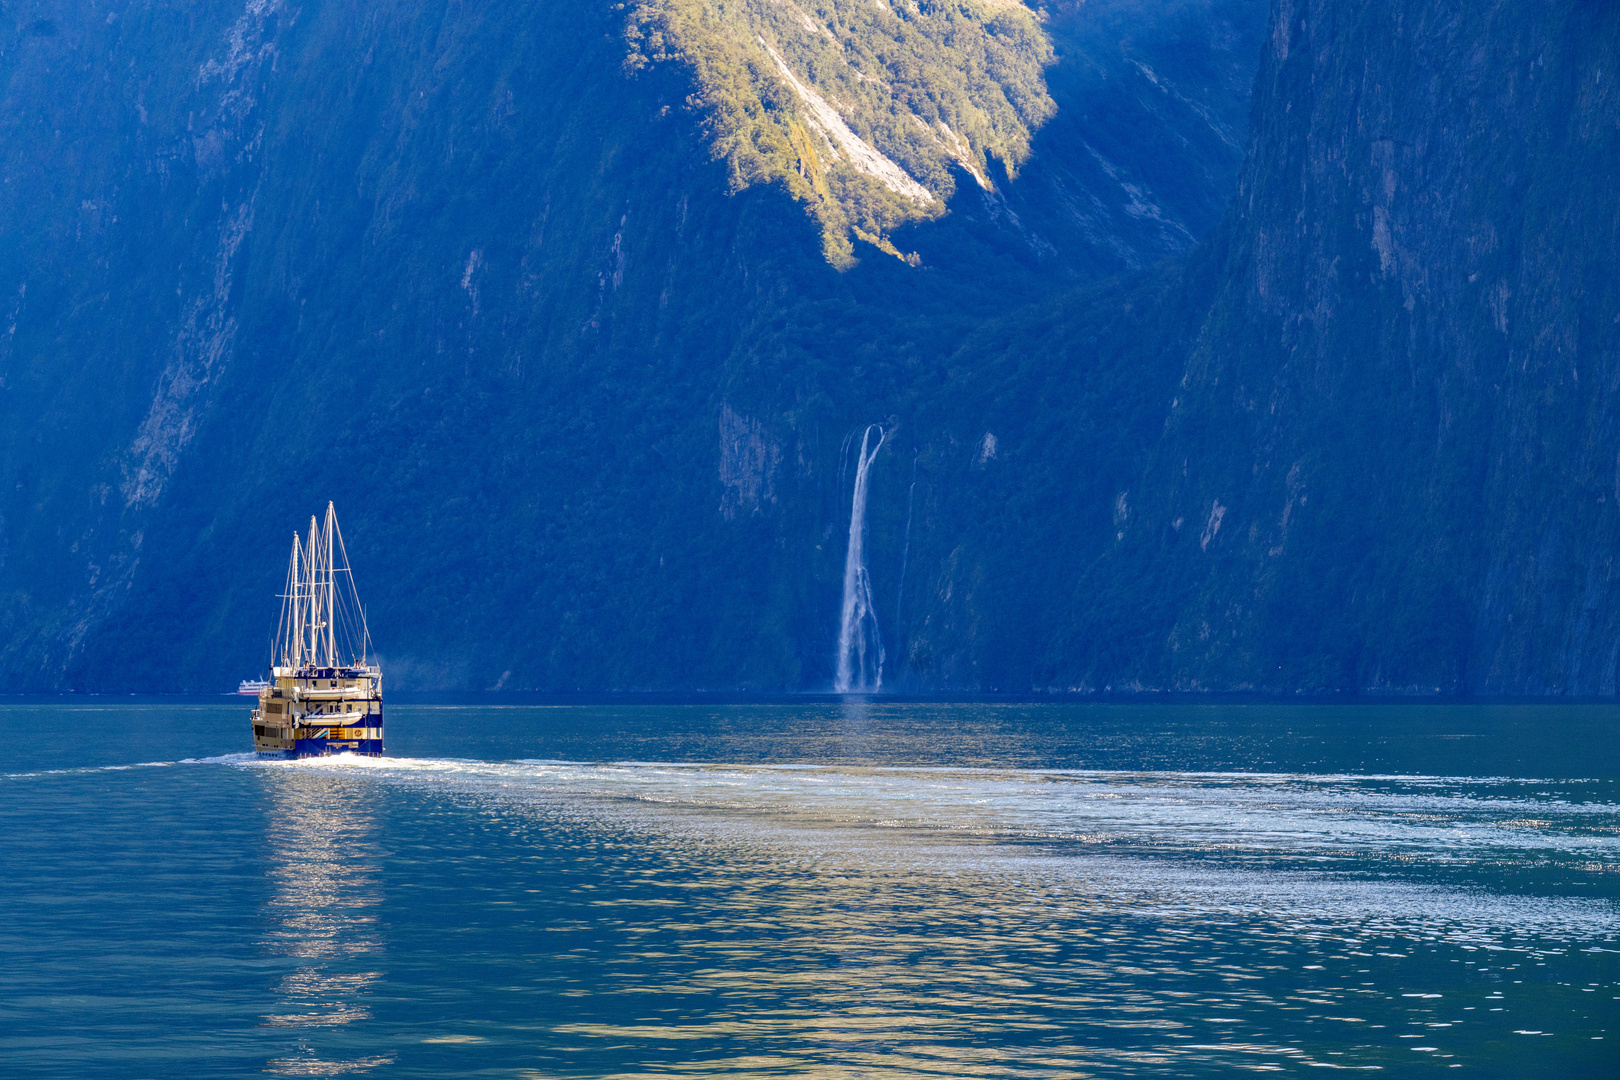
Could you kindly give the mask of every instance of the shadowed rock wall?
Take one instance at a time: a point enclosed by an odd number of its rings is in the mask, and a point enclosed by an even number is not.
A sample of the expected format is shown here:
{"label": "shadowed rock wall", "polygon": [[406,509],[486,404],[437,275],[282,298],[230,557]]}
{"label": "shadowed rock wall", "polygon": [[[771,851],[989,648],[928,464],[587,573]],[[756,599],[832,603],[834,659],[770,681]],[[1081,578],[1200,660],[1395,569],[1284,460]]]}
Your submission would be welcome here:
{"label": "shadowed rock wall", "polygon": [[1620,171],[1620,10],[1604,4],[1385,2],[1355,5],[1278,0],[1257,84],[1249,154],[1232,212],[1214,244],[1220,287],[1169,410],[1165,438],[1128,501],[1136,510],[1117,551],[1085,577],[1076,606],[1086,612],[1062,649],[1067,677],[1094,685],[1613,695],[1620,649],[1620,278],[1620,204],[1612,190]]}

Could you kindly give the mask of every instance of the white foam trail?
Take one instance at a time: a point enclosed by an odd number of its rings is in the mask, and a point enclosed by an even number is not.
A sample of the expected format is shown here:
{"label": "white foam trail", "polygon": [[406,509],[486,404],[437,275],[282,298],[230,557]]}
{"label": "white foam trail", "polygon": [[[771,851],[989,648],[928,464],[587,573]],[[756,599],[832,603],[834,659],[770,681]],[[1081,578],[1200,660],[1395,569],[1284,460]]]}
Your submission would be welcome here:
{"label": "white foam trail", "polygon": [[245,752],[236,752],[206,757],[181,759],[180,764],[234,764],[252,762],[258,760],[258,753],[251,751]]}
{"label": "white foam trail", "polygon": [[[495,761],[331,756],[294,761],[234,763],[241,767],[316,770],[468,798],[498,816],[533,813],[548,821],[627,831],[670,850],[691,840],[710,853],[730,845],[861,874],[941,875],[953,889],[975,879],[1003,894],[1009,882],[1052,903],[1093,903],[1175,921],[1220,917],[1262,918],[1301,933],[1390,933],[1522,951],[1539,947],[1524,935],[1549,935],[1614,948],[1620,926],[1613,898],[1509,895],[1499,892],[1501,869],[1556,860],[1571,874],[1607,873],[1620,864],[1620,842],[1612,828],[1620,804],[1598,791],[1577,800],[1538,792],[1534,781],[1476,777],[1372,777],[1344,774],[886,767],[638,761]],[[1433,869],[1443,867],[1450,881],[1432,879]]]}
{"label": "white foam trail", "polygon": [[[837,664],[834,689],[837,693],[881,689],[884,656],[864,554],[868,469],[884,441],[885,433],[881,427],[870,425],[863,433],[857,464],[845,566]],[[867,450],[873,429],[878,433],[877,443]]]}
{"label": "white foam trail", "polygon": [[113,772],[144,768],[157,768],[170,767],[179,763],[164,761],[152,761],[125,764],[49,769],[41,769],[32,771],[0,774],[1,779],[24,779],[47,776],[78,775],[102,772]]}

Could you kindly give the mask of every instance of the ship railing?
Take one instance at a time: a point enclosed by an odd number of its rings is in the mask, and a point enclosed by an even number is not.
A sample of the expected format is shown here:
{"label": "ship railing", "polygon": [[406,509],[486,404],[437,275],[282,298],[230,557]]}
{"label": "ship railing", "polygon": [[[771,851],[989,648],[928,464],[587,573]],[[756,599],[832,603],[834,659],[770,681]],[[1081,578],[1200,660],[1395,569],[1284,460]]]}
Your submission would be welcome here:
{"label": "ship railing", "polygon": [[291,695],[293,700],[331,701],[364,698],[376,692],[368,687],[348,687],[346,688],[323,688],[315,689],[295,688]]}

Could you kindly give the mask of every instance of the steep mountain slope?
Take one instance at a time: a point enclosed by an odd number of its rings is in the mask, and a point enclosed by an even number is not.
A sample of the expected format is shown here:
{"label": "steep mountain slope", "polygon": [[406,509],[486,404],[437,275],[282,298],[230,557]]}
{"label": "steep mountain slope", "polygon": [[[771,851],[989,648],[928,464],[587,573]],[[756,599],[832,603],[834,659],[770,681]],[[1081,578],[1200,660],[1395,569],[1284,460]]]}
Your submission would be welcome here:
{"label": "steep mountain slope", "polygon": [[[0,666],[11,688],[204,688],[262,667],[286,541],[303,516],[336,498],[394,685],[569,688],[823,687],[830,683],[859,433],[877,423],[886,437],[869,475],[867,567],[890,686],[1016,690],[1044,687],[1614,694],[1620,673],[1620,594],[1611,553],[1620,523],[1620,295],[1617,290],[1620,17],[1609,4],[1273,1],[1269,35],[1255,0],[1054,4],[1000,35],[995,7],[901,7],[932,26],[916,47],[937,68],[960,21],[962,72],[1010,48],[993,87],[895,69],[872,28],[893,15],[837,3],[733,7],[743,22],[696,34],[720,5],[511,3],[105,5],[61,0],[0,7]],[[814,100],[939,203],[872,204],[874,172],[815,187],[822,149],[856,150]],[[775,102],[739,157],[724,109]],[[747,77],[714,62],[713,42],[743,49]],[[908,148],[897,130],[938,133]]]}
{"label": "steep mountain slope", "polygon": [[[865,422],[902,416],[905,436],[874,467],[874,557],[891,566],[902,545],[902,446],[981,475],[950,443],[977,407],[948,384],[948,358],[980,327],[1071,287],[1184,251],[1215,221],[1236,171],[1253,49],[1265,15],[1255,2],[1091,3],[1046,16],[1056,63],[1045,72],[1056,115],[1029,138],[1030,155],[1016,181],[989,159],[990,192],[959,175],[947,213],[892,233],[915,267],[857,241],[853,269],[828,264],[819,225],[780,183],[734,190],[687,68],[669,62],[627,72],[626,9],[606,4],[418,3],[77,4],[65,1],[0,8],[0,317],[0,666],[12,688],[208,688],[262,667],[286,541],[303,516],[336,499],[394,685],[584,687],[817,686],[829,678],[849,501],[839,448]],[[913,540],[946,559],[970,521],[946,499]],[[940,657],[972,655],[981,637],[936,637]],[[1124,462],[1143,447],[1135,428],[1104,438]]]}
{"label": "steep mountain slope", "polygon": [[732,190],[773,180],[810,208],[821,225],[828,261],[847,267],[853,260],[852,238],[862,238],[901,258],[887,237],[898,224],[939,217],[956,186],[953,173],[965,171],[982,190],[993,193],[991,155],[1011,175],[1028,155],[1031,134],[1054,110],[1041,76],[1053,53],[1032,11],[1011,0],[971,0],[945,5],[899,0],[893,5],[857,0],[810,0],[802,7],[791,0],[646,0],[632,9],[625,33],[633,49],[626,66],[639,71],[656,62],[679,62],[691,72],[716,156],[726,161]]}
{"label": "steep mountain slope", "polygon": [[1611,5],[1572,3],[1458,5],[1390,0],[1352,6],[1309,0],[1279,0],[1258,81],[1251,150],[1233,212],[1214,246],[1220,287],[1174,398],[1157,460],[1127,495],[1132,512],[1117,551],[1086,574],[1075,596],[1077,626],[1058,648],[1054,679],[1090,685],[1614,695],[1620,654],[1620,275],[1620,203],[1612,193],[1620,172],[1620,12]]}

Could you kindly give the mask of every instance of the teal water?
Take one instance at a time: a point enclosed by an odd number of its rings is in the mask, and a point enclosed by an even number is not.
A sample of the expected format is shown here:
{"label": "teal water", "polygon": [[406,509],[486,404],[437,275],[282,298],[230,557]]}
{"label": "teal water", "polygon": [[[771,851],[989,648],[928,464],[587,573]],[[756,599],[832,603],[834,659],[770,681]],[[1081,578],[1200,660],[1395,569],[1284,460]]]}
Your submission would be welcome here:
{"label": "teal water", "polygon": [[791,703],[598,705],[391,703],[384,760],[257,763],[248,754],[245,703],[79,700],[0,704],[0,1073],[19,1076],[964,1077],[1200,1076],[1323,1068],[1498,1077],[1615,1077],[1620,1064],[1620,709],[1605,707]]}

